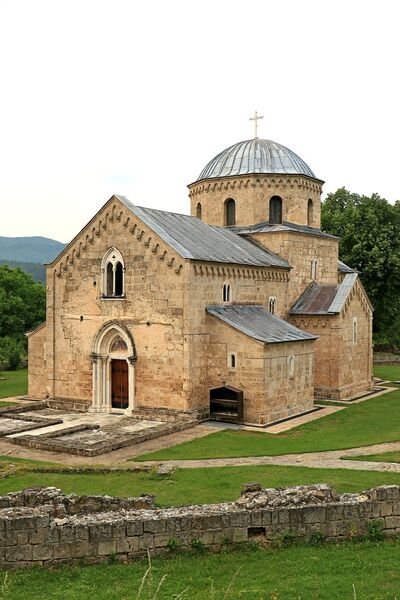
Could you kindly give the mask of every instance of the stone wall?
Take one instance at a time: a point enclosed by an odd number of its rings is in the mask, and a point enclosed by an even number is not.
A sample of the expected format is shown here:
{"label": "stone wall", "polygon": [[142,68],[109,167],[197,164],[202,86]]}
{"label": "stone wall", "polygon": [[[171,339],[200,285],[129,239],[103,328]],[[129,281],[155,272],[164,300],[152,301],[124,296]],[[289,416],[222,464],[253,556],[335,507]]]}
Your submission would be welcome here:
{"label": "stone wall", "polygon": [[282,214],[283,220],[299,224],[308,225],[307,210],[309,198],[313,201],[313,222],[309,225],[320,228],[320,198],[323,182],[299,175],[278,175],[258,174],[233,177],[223,177],[215,179],[210,179],[194,183],[189,186],[189,194],[191,202],[191,216],[197,216],[196,208],[199,202],[201,204],[202,220],[207,224],[225,226],[225,201],[231,198],[235,200],[236,212],[236,225],[245,226],[269,220],[269,199],[276,195],[282,197]]}
{"label": "stone wall", "polygon": [[268,544],[287,538],[295,540],[308,540],[313,537],[337,541],[366,536],[379,532],[388,537],[400,536],[400,486],[380,487],[357,494],[344,494],[340,496],[327,485],[301,486],[294,488],[261,490],[261,486],[252,483],[237,502],[164,509],[154,509],[152,497],[124,499],[93,497],[64,496],[53,487],[41,491],[29,490],[0,497],[0,566],[5,569],[45,565],[53,566],[62,563],[94,563],[111,558],[127,561],[143,557],[149,550],[152,555],[168,554],[177,547],[190,549],[201,546],[215,551],[226,545],[256,540]]}
{"label": "stone wall", "polygon": [[250,237],[270,250],[285,258],[292,267],[286,292],[288,309],[290,309],[312,282],[311,273],[311,260],[318,260],[317,269],[317,275],[315,281],[320,284],[338,284],[338,257],[339,239],[322,237],[316,235],[304,234],[291,231],[273,231],[253,234]]}

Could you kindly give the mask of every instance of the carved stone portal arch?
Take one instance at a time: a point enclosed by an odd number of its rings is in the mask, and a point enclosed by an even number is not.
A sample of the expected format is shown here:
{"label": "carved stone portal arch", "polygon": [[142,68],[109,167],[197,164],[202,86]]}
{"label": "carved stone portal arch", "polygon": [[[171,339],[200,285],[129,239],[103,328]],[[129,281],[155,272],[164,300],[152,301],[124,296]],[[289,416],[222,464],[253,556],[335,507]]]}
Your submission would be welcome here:
{"label": "carved stone portal arch", "polygon": [[[89,411],[99,413],[122,412],[130,416],[135,406],[135,365],[137,357],[134,341],[128,329],[122,324],[115,321],[111,321],[103,325],[94,337],[91,356],[93,368],[92,391],[92,404]],[[127,406],[121,407],[113,406],[113,384],[112,371],[117,364],[123,367],[121,378],[126,376],[127,398]]]}

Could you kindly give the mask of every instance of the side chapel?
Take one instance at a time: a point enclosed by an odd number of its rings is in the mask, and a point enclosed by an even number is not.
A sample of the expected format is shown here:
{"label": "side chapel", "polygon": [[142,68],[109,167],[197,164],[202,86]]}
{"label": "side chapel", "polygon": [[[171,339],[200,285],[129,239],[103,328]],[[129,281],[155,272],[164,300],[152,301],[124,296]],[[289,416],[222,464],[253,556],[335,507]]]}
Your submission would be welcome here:
{"label": "side chapel", "polygon": [[136,206],[124,196],[113,195],[47,269],[47,321],[29,333],[29,395],[80,410],[133,414],[141,410],[189,412],[203,419],[211,414],[261,426],[313,409],[314,397],[342,400],[372,389],[372,307],[356,271],[338,260],[339,239],[320,230],[321,181],[300,157],[283,145],[257,137],[239,142],[217,154],[202,170],[197,180],[189,186],[191,216]]}

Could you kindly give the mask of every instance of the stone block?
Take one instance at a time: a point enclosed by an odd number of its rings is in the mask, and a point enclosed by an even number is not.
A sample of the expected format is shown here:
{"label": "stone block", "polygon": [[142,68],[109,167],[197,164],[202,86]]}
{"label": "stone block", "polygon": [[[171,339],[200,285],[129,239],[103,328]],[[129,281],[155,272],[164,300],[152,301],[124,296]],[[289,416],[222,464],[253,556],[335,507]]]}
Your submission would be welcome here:
{"label": "stone block", "polygon": [[116,549],[117,543],[115,539],[111,539],[107,540],[99,540],[97,546],[97,551],[99,556],[108,556],[116,552]]}
{"label": "stone block", "polygon": [[74,527],[75,537],[75,539],[79,541],[82,540],[88,540],[89,538],[89,527],[84,525],[78,525]]}
{"label": "stone block", "polygon": [[357,504],[348,504],[350,505],[345,505],[343,511],[343,516],[344,520],[348,520],[357,521],[359,518],[359,505]]}
{"label": "stone block", "polygon": [[246,527],[250,525],[250,514],[247,512],[238,512],[236,513],[232,513],[229,517],[229,521],[231,526],[234,527]]}
{"label": "stone block", "polygon": [[389,516],[393,514],[393,503],[390,501],[384,501],[380,503],[380,515],[384,517]]}
{"label": "stone block", "polygon": [[7,562],[11,562],[32,561],[33,559],[33,555],[32,546],[28,545],[20,545],[18,546],[14,546],[6,548],[5,557]]}
{"label": "stone block", "polygon": [[144,521],[143,524],[143,529],[145,533],[160,533],[165,531],[166,529],[166,525],[165,520],[161,519],[153,519],[155,520],[148,521]]}
{"label": "stone block", "polygon": [[233,529],[232,530],[232,534],[231,541],[234,543],[248,542],[248,528],[235,528]]}
{"label": "stone block", "polygon": [[233,530],[229,529],[222,529],[224,530],[219,530],[213,531],[213,544],[221,545],[226,543],[230,543],[232,541],[233,537]]}
{"label": "stone block", "polygon": [[142,534],[143,532],[143,522],[141,521],[128,521],[126,524],[126,532],[127,536],[137,536]]}
{"label": "stone block", "polygon": [[326,521],[325,507],[313,506],[307,506],[303,508],[304,522],[307,523],[322,523]]}
{"label": "stone block", "polygon": [[268,525],[271,524],[271,519],[272,519],[271,515],[272,515],[271,511],[267,510],[263,510],[262,513],[262,526]]}
{"label": "stone block", "polygon": [[71,557],[71,551],[74,544],[67,542],[59,542],[58,544],[54,544],[53,549],[53,558],[56,559],[66,559]]}
{"label": "stone block", "polygon": [[385,529],[393,529],[400,528],[400,516],[386,516],[385,519]]}
{"label": "stone block", "polygon": [[139,539],[139,549],[143,550],[152,549],[154,548],[154,535],[149,533],[145,534],[145,532]]}
{"label": "stone block", "polygon": [[331,505],[327,505],[325,509],[326,513],[326,520],[329,521],[335,521],[343,519],[344,512],[344,508],[343,505],[337,504],[333,504]]}
{"label": "stone block", "polygon": [[283,525],[289,525],[290,520],[289,522],[290,517],[289,512],[287,509],[281,509],[279,512],[279,523]]}
{"label": "stone block", "polygon": [[37,561],[45,560],[49,560],[52,558],[53,554],[53,545],[40,544],[35,546],[34,546],[32,550],[32,557],[34,561],[39,560]]}
{"label": "stone block", "polygon": [[112,523],[97,523],[94,525],[89,527],[89,540],[109,540],[112,536]]}
{"label": "stone block", "polygon": [[255,527],[260,527],[263,525],[262,520],[262,513],[258,511],[256,512],[252,512],[250,515],[250,526]]}

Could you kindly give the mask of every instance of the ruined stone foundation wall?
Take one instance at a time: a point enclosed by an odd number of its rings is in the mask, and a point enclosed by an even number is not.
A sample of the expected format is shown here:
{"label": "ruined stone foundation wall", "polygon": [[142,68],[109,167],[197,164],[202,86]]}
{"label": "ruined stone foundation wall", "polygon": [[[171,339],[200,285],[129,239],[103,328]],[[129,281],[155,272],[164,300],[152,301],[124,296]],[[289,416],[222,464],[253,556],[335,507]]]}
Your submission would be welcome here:
{"label": "ruined stone foundation wall", "polygon": [[38,493],[37,489],[0,497],[0,566],[6,569],[44,565],[52,566],[62,563],[93,563],[105,560],[111,556],[122,561],[134,560],[145,556],[149,550],[153,556],[170,553],[171,540],[180,547],[190,549],[200,543],[210,550],[217,550],[228,543],[239,543],[257,539],[267,543],[279,540],[279,536],[290,534],[294,540],[308,540],[317,534],[322,539],[338,541],[365,536],[373,529],[388,537],[400,536],[400,486],[383,486],[357,494],[344,494],[340,496],[328,486],[322,484],[294,488],[261,490],[261,486],[251,485],[237,502],[157,510],[153,508],[152,498],[122,498],[64,496],[54,488],[47,488]]}

